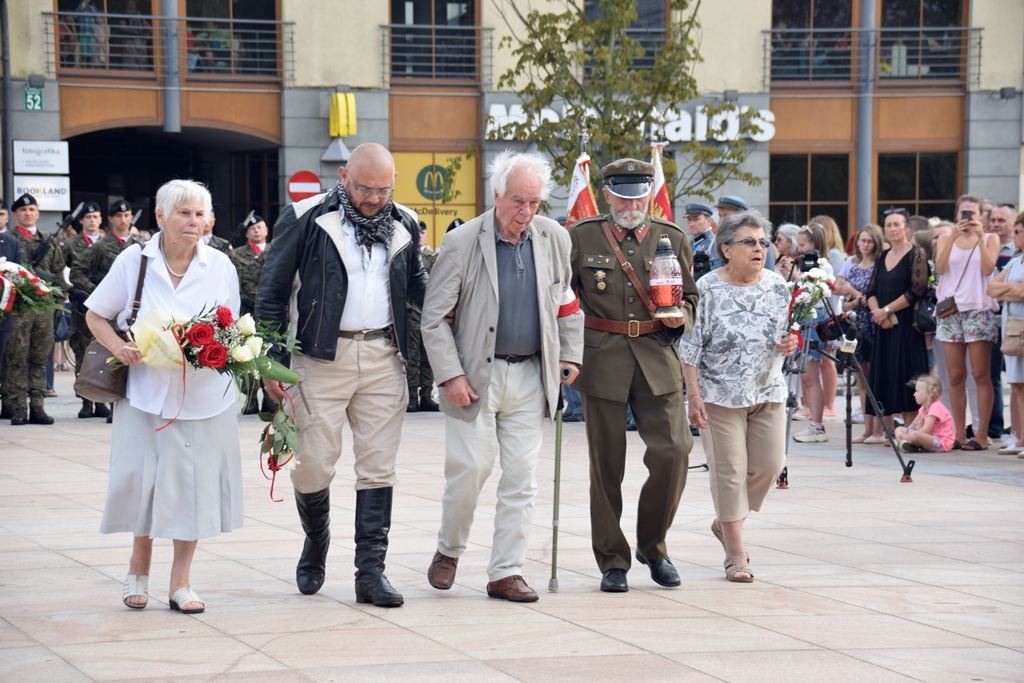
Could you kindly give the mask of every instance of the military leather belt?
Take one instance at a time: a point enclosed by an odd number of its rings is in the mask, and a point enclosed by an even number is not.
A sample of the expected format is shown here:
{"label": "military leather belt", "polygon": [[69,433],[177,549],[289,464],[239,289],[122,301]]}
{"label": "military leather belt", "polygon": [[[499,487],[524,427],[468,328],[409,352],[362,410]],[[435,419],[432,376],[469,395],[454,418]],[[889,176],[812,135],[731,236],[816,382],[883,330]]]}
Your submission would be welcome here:
{"label": "military leather belt", "polygon": [[636,337],[662,331],[665,327],[662,321],[656,319],[643,321],[632,320],[628,321],[618,321],[585,315],[585,327],[602,331],[619,334],[624,334],[630,337]]}
{"label": "military leather belt", "polygon": [[514,364],[526,361],[533,358],[539,354],[537,352],[528,355],[508,354],[495,354],[495,358],[505,361],[510,364]]}
{"label": "military leather belt", "polygon": [[385,328],[357,331],[339,330],[338,336],[342,338],[351,339],[359,341],[367,341],[391,336],[393,328],[389,326]]}

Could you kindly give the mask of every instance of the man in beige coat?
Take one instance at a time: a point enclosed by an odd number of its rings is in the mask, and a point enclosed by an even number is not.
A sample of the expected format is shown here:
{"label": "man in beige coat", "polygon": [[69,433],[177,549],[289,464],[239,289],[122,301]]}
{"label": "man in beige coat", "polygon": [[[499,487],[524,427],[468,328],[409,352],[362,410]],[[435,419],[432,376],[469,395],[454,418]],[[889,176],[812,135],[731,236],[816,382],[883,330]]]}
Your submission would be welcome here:
{"label": "man in beige coat", "polygon": [[541,446],[543,418],[555,415],[560,382],[569,383],[577,376],[582,356],[583,318],[570,287],[570,236],[557,222],[534,215],[552,187],[550,166],[538,157],[506,151],[496,158],[489,171],[496,207],[446,235],[429,282],[422,317],[422,339],[441,392],[441,407],[446,415],[446,480],[437,550],[427,574],[432,587],[444,590],[453,586],[457,563],[466,546],[480,490],[500,457],[502,474],[498,485],[491,558],[488,568],[488,596],[519,602],[533,602],[539,598],[522,577],[536,491],[535,472]]}

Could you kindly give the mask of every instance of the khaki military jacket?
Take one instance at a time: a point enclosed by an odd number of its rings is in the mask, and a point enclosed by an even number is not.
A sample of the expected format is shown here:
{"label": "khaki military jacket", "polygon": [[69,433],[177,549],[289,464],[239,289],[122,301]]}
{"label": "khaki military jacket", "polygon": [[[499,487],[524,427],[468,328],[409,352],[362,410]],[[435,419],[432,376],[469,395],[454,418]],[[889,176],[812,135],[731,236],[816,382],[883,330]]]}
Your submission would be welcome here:
{"label": "khaki military jacket", "polygon": [[31,240],[26,240],[16,226],[13,230],[8,230],[8,233],[13,233],[19,241],[23,260],[38,275],[48,274],[53,276],[52,284],[61,288],[66,294],[67,286],[64,276],[65,261],[60,247],[56,240],[51,241],[50,245],[45,254],[37,264],[31,263],[39,247],[51,237],[50,233],[45,233],[38,228],[35,234]]}
{"label": "khaki military jacket", "polygon": [[248,243],[243,246],[233,250],[228,254],[238,273],[242,312],[254,313],[259,280],[263,265],[267,246],[260,254],[256,254]]}
{"label": "khaki military jacket", "polygon": [[[636,337],[586,328],[584,332],[584,353],[582,370],[572,386],[582,393],[610,400],[625,402],[638,363],[655,396],[682,389],[682,371],[676,344],[679,337],[692,328],[697,299],[697,288],[690,272],[692,260],[688,233],[669,222],[649,216],[645,225],[635,231],[614,230],[623,253],[645,290],[649,293],[649,274],[660,236],[667,235],[682,266],[683,274],[683,311],[686,323],[682,327]],[[606,219],[612,227],[610,215],[580,220],[570,227],[572,284],[585,315],[623,322],[652,320],[651,315],[621,267],[605,236],[600,223]]]}
{"label": "khaki military jacket", "polygon": [[90,244],[83,235],[79,234],[64,243],[62,251],[66,267],[72,267],[76,261],[83,257],[91,248]]}
{"label": "khaki military jacket", "polygon": [[116,238],[113,233],[109,233],[70,265],[69,279],[73,287],[83,290],[87,293],[91,293],[99,282],[106,276],[118,255],[128,247],[137,243],[136,239],[130,236],[126,237],[123,243]]}

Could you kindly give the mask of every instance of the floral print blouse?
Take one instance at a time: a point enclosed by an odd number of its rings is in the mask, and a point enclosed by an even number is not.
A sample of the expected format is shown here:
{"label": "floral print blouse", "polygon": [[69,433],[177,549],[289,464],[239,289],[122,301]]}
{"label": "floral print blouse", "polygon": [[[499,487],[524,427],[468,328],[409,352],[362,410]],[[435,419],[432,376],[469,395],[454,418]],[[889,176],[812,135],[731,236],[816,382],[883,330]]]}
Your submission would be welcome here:
{"label": "floral print blouse", "polygon": [[783,278],[771,270],[764,269],[760,283],[749,286],[737,286],[726,283],[715,271],[697,281],[699,297],[693,329],[681,338],[679,346],[681,361],[697,369],[699,391],[704,402],[734,408],[748,407],[769,402],[783,402],[788,394],[782,371],[782,356],[774,348],[787,332],[790,292]]}

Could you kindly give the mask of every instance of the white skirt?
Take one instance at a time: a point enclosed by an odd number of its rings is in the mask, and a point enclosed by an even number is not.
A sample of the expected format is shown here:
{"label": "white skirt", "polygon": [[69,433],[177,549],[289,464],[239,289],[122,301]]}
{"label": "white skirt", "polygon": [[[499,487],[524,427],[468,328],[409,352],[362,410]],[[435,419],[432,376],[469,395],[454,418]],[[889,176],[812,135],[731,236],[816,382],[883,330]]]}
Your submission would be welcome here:
{"label": "white skirt", "polygon": [[167,422],[165,418],[133,408],[126,399],[114,404],[114,413],[107,497],[100,529],[101,533],[131,532],[138,536],[190,541],[215,536],[243,526],[243,497],[237,411],[235,405],[213,417],[199,420],[177,420],[160,432],[155,431]]}

